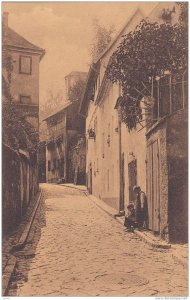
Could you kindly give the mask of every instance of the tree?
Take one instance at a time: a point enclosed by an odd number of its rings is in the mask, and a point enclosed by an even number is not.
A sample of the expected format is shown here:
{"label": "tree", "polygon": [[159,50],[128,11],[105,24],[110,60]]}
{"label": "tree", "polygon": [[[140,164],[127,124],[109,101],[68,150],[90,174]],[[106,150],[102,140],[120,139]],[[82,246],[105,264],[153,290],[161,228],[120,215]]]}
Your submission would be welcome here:
{"label": "tree", "polygon": [[77,80],[79,81],[76,81],[74,85],[70,87],[69,91],[68,92],[68,97],[71,102],[79,101],[80,102],[83,95],[86,83],[86,81],[81,79]]}
{"label": "tree", "polygon": [[142,118],[141,114],[140,103],[142,98],[142,94],[139,92],[143,89],[143,96],[150,96],[151,94],[150,90],[146,87],[151,85],[151,82],[157,77],[162,77],[167,72],[168,72],[177,78],[179,75],[184,73],[187,68],[188,46],[187,28],[180,22],[173,25],[165,23],[161,24],[155,23],[151,23],[144,19],[136,28],[134,31],[125,35],[118,48],[113,54],[106,71],[106,76],[114,83],[120,83],[122,90],[122,97],[120,100],[121,113],[123,122],[125,122],[129,130],[136,127],[136,123]]}
{"label": "tree", "polygon": [[109,43],[111,42],[113,35],[115,31],[114,26],[112,25],[107,28],[100,25],[98,19],[94,19],[93,24],[93,29],[94,33],[93,42],[90,49],[90,53],[93,61],[95,61],[99,56],[106,48]]}
{"label": "tree", "polygon": [[47,93],[46,99],[44,103],[40,105],[40,119],[43,119],[60,107],[60,109],[63,105],[64,104],[63,93],[62,91],[58,91],[55,95],[51,90],[48,90]]}

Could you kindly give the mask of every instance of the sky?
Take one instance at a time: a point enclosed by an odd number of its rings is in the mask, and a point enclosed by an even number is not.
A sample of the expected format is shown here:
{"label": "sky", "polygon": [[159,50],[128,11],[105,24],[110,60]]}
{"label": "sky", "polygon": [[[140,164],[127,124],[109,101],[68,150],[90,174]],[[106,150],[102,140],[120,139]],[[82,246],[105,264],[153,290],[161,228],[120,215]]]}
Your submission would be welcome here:
{"label": "sky", "polygon": [[9,12],[9,26],[29,41],[38,46],[45,49],[46,53],[40,64],[40,103],[43,103],[47,97],[47,91],[51,90],[55,95],[60,92],[64,94],[64,77],[72,71],[83,71],[88,72],[90,61],[90,53],[89,49],[93,38],[93,29],[92,25],[94,17],[98,19],[102,25],[107,26],[114,24],[116,32],[123,27],[130,15],[139,7],[144,11],[145,15],[148,15],[158,2],[94,2],[6,2],[2,3],[2,10]]}

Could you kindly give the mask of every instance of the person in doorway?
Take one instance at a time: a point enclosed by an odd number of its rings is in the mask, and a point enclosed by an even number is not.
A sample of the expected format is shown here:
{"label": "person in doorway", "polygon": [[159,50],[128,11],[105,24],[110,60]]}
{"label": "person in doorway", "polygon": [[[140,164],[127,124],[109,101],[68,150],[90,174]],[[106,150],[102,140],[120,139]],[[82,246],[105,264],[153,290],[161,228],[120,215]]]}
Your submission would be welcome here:
{"label": "person in doorway", "polygon": [[135,218],[135,211],[134,206],[133,204],[129,204],[127,207],[127,209],[128,211],[126,216],[125,217],[124,225],[127,229],[129,231],[134,231],[132,230],[136,227]]}
{"label": "person in doorway", "polygon": [[148,229],[148,212],[147,199],[145,194],[141,189],[139,186],[134,186],[133,189],[133,191],[136,196],[135,203],[135,208],[134,206],[135,212],[135,221],[138,225],[138,227],[140,230],[143,229]]}

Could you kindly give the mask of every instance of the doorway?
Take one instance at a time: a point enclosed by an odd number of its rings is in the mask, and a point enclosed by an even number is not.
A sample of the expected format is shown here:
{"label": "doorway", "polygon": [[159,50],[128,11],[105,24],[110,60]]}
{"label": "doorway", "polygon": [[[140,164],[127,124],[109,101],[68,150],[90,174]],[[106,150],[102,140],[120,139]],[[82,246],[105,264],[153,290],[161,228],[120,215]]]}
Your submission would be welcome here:
{"label": "doorway", "polygon": [[147,152],[147,195],[148,207],[149,225],[149,229],[155,232],[156,233],[160,233],[160,166],[159,153],[158,140],[157,140],[152,143],[148,145]]}
{"label": "doorway", "polygon": [[134,184],[135,185],[137,185],[137,163],[136,159],[135,159],[131,161],[128,165],[129,184],[129,203],[134,203],[135,195],[133,191]]}

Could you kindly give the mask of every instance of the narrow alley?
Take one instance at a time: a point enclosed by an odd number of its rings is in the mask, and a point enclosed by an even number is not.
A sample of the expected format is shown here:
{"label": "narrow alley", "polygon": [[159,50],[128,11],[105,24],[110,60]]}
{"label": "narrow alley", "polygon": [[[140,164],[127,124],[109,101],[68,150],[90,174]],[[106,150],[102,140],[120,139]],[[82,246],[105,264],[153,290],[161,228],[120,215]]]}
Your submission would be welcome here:
{"label": "narrow alley", "polygon": [[41,187],[43,195],[25,248],[15,254],[17,258],[17,266],[10,285],[8,296],[187,296],[188,291],[187,282],[187,270],[172,260],[169,250],[154,249],[143,242],[132,233],[125,232],[123,227],[99,208],[82,192],[71,188],[50,184],[42,184]]}

